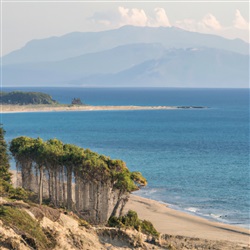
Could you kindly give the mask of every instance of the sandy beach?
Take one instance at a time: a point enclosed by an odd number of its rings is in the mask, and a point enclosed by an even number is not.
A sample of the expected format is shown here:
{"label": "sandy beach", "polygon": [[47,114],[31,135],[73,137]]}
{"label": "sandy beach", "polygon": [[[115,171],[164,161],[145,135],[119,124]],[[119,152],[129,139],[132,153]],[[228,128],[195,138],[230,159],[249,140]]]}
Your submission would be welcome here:
{"label": "sandy beach", "polygon": [[52,112],[73,111],[107,111],[136,110],[169,110],[178,109],[181,107],[169,106],[132,106],[134,105],[128,106],[94,106],[86,105],[82,106],[60,105],[54,105],[56,106],[48,105],[1,105],[0,112],[3,113],[11,113],[32,112]]}
{"label": "sandy beach", "polygon": [[250,249],[250,230],[239,227],[216,222],[212,222],[208,220],[169,208],[164,204],[162,204],[156,201],[140,197],[135,195],[131,195],[129,201],[125,207],[125,211],[132,210],[136,211],[140,219],[145,219],[151,221],[157,230],[161,233],[171,235],[178,235],[187,237],[204,239],[214,241],[227,241],[228,244],[225,243],[224,249],[230,249],[231,244],[237,244],[243,247],[242,249]]}
{"label": "sandy beach", "polygon": [[[167,205],[150,199],[143,198],[139,196],[131,194],[129,200],[124,209],[124,214],[129,210],[133,210],[137,212],[140,219],[151,221],[158,231],[163,234],[170,235],[172,239],[167,239],[172,241],[175,246],[177,245],[176,249],[210,249],[233,250],[243,249],[245,250],[250,249],[250,230],[243,228],[222,223],[209,221],[200,217],[196,216],[169,208]],[[16,188],[17,182],[17,173],[15,170],[11,170],[12,176],[12,182]],[[193,248],[182,248],[177,246],[180,244],[188,244]],[[198,244],[205,247],[203,248],[194,248],[192,247]],[[209,246],[213,246],[213,248],[208,248]]]}

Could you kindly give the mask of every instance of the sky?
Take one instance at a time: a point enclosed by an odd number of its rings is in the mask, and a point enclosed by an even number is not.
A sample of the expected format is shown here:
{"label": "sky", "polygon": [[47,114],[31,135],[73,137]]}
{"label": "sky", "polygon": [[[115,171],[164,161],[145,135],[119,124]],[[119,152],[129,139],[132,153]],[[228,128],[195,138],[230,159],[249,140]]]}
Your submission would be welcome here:
{"label": "sky", "polygon": [[1,0],[1,55],[5,55],[24,46],[28,42],[34,39],[40,39],[55,36],[60,36],[72,32],[95,32],[104,30],[115,29],[125,25],[160,27],[158,26],[169,27],[174,26],[191,31],[219,35],[231,39],[239,38],[249,42],[249,1],[229,1],[223,0],[219,1],[207,0],[200,1],[196,0],[192,1],[139,1],[87,1],[31,0],[26,1],[18,0]]}

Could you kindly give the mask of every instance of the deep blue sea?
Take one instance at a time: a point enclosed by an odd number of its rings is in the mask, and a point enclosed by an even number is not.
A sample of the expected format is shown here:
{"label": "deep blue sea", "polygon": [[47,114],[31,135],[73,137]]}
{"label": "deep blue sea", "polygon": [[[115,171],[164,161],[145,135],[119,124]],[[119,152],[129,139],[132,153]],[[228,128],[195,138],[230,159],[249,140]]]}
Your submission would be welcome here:
{"label": "deep blue sea", "polygon": [[[197,89],[145,88],[108,88],[104,89],[92,88],[23,88],[19,90],[43,91],[50,94],[55,99],[63,103],[70,103],[74,97],[80,97],[86,104],[98,105],[186,105],[207,106],[209,109],[193,110],[161,110],[139,111],[102,111],[25,113],[3,114],[1,118],[6,134],[5,138],[8,142],[15,137],[23,135],[47,139],[56,137],[66,143],[72,143],[112,157],[124,160],[131,171],[139,170],[147,179],[149,185],[136,193],[141,196],[154,199],[169,204],[173,208],[210,219],[246,227],[250,226],[250,180],[249,157],[249,89]],[[14,89],[4,88],[3,90],[9,91]]]}

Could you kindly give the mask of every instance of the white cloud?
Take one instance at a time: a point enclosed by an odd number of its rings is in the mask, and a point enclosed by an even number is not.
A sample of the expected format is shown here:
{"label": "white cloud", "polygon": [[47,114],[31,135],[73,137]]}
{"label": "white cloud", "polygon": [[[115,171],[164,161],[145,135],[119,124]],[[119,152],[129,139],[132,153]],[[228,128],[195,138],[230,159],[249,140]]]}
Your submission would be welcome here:
{"label": "white cloud", "polygon": [[249,24],[244,18],[241,14],[239,10],[237,9],[235,14],[235,18],[233,22],[234,27],[238,29],[242,29],[245,30],[249,29]]}
{"label": "white cloud", "polygon": [[156,15],[155,19],[156,23],[156,26],[160,26],[169,27],[171,26],[169,20],[165,11],[163,8],[155,8],[154,10]]}
{"label": "white cloud", "polygon": [[208,14],[202,19],[201,23],[203,24],[210,29],[215,30],[220,30],[222,28],[221,25],[214,15],[213,15],[210,13]]}
{"label": "white cloud", "polygon": [[130,9],[122,7],[119,7],[118,10],[121,16],[120,26],[125,25],[143,26],[146,26],[148,22],[148,18],[143,9],[138,9],[134,8],[130,10]]}
{"label": "white cloud", "polygon": [[[89,20],[95,24],[99,24],[103,28],[107,29],[113,28],[117,28],[126,25],[140,26],[159,27],[161,26],[166,27],[170,27],[172,26],[166,13],[165,9],[159,7],[154,9],[153,14],[149,15],[146,13],[144,9],[134,8],[127,8],[120,6],[116,11],[100,12],[96,12]],[[211,13],[207,13],[204,17],[199,20],[193,19],[184,19],[175,21],[172,25],[189,31],[218,35],[231,39],[240,38],[248,42],[249,42],[249,22],[247,22],[241,14],[239,10],[236,10],[235,16],[232,20],[232,24],[229,26],[223,26],[217,18]]]}
{"label": "white cloud", "polygon": [[143,9],[133,8],[131,9],[120,6],[117,10],[116,12],[100,13],[95,13],[89,20],[95,23],[96,23],[107,26],[108,27],[120,27],[126,25],[140,26],[161,27],[159,26],[167,27],[171,26],[169,20],[165,11],[163,8],[156,8],[154,9],[154,13],[155,15],[153,17],[146,14],[144,10]]}
{"label": "white cloud", "polygon": [[242,16],[239,10],[236,10],[235,18],[234,19],[231,26],[225,26],[221,25],[221,24],[213,14],[209,13],[202,18],[201,20],[189,19],[179,20],[175,22],[174,26],[190,31],[195,32],[205,33],[218,35],[221,36],[231,39],[240,38],[248,42],[249,42],[249,24]]}
{"label": "white cloud", "polygon": [[183,29],[195,32],[205,32],[217,31],[221,29],[222,27],[220,23],[216,18],[215,16],[210,13],[209,13],[203,17],[202,20],[198,21],[197,21],[193,19],[187,19],[176,21],[175,26],[176,26]]}

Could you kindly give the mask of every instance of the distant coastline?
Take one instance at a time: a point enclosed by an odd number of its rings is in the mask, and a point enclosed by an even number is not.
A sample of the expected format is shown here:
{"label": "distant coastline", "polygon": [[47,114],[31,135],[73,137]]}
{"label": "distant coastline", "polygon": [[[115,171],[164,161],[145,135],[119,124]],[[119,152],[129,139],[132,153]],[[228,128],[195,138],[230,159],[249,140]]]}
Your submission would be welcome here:
{"label": "distant coastline", "polygon": [[1,113],[15,113],[36,112],[52,112],[73,111],[120,111],[125,110],[123,111],[130,110],[166,110],[187,109],[203,109],[207,107],[197,106],[133,106],[135,105],[128,106],[122,105],[124,106],[106,106],[108,105],[102,106],[80,105],[78,106],[74,105],[70,105],[59,104],[55,105],[1,105],[0,112]]}

